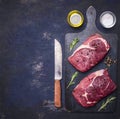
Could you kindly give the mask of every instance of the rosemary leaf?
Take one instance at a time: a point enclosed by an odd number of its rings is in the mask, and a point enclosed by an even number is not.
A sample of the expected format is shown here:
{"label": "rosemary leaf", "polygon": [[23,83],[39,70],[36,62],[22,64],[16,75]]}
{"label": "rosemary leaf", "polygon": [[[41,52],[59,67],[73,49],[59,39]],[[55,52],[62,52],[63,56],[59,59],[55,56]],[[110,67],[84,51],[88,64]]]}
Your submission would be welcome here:
{"label": "rosemary leaf", "polygon": [[72,76],[72,77],[67,87],[68,89],[71,85],[75,84],[74,80],[78,75],[79,72],[76,71]]}
{"label": "rosemary leaf", "polygon": [[108,104],[112,102],[112,101],[116,99],[116,97],[108,97],[106,101],[102,103],[101,107],[97,110],[100,111],[106,108]]}
{"label": "rosemary leaf", "polygon": [[71,85],[75,84],[75,82],[72,82]]}
{"label": "rosemary leaf", "polygon": [[74,47],[79,41],[78,38],[77,38],[73,39],[73,40],[70,45],[70,52]]}
{"label": "rosemary leaf", "polygon": [[112,101],[116,99],[116,97],[112,97],[108,100],[111,101]]}

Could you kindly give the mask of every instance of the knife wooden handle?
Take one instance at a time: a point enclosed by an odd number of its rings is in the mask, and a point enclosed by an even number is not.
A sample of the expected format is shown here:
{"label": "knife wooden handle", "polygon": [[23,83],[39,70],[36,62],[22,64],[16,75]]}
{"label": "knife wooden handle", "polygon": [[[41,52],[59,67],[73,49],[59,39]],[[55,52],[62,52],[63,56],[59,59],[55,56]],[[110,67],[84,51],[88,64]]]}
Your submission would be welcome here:
{"label": "knife wooden handle", "polygon": [[55,80],[54,94],[54,103],[55,107],[60,108],[61,106],[61,89],[60,80]]}

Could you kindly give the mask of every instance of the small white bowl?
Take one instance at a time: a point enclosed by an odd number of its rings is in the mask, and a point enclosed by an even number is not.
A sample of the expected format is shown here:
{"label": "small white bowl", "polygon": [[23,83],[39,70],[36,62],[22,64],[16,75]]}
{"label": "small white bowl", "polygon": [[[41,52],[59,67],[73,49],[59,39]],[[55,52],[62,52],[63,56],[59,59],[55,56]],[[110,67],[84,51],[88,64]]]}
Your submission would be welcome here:
{"label": "small white bowl", "polygon": [[105,28],[112,28],[116,23],[116,17],[114,13],[110,11],[107,11],[103,12],[100,16],[100,21],[101,25]]}

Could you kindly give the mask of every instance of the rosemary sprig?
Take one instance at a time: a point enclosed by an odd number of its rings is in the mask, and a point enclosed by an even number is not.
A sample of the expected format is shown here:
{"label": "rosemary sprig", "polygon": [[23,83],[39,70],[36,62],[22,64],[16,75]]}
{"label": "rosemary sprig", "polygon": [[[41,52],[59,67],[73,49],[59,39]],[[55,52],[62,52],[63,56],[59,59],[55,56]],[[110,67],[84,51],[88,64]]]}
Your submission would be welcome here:
{"label": "rosemary sprig", "polygon": [[79,39],[78,38],[74,38],[72,42],[70,44],[70,52],[74,47],[79,41]]}
{"label": "rosemary sprig", "polygon": [[100,111],[106,108],[106,106],[114,100],[117,98],[115,97],[108,97],[106,101],[102,103],[101,107],[97,110]]}
{"label": "rosemary sprig", "polygon": [[79,72],[76,71],[72,76],[72,77],[67,87],[68,89],[71,85],[75,84],[74,80],[78,75]]}

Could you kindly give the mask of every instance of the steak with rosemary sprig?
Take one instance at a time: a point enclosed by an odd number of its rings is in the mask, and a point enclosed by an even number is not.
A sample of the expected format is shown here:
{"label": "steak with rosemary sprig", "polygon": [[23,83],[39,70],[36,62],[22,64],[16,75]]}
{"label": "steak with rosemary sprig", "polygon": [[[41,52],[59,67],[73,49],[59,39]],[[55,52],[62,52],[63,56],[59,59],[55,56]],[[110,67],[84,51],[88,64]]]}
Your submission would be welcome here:
{"label": "steak with rosemary sprig", "polygon": [[86,77],[81,80],[80,83],[76,86],[72,92],[73,95],[76,101],[84,107],[89,107],[93,106],[99,101],[110,94],[116,89],[116,85],[112,80],[110,77],[108,72],[107,69],[102,69],[100,70],[99,70],[90,74]]}
{"label": "steak with rosemary sprig", "polygon": [[100,62],[105,56],[109,50],[110,48],[110,46],[106,40],[99,34],[95,34],[87,38],[87,40],[85,40],[85,42],[76,49],[71,56],[68,57],[68,61],[78,70],[82,72],[86,72],[87,71]]}

